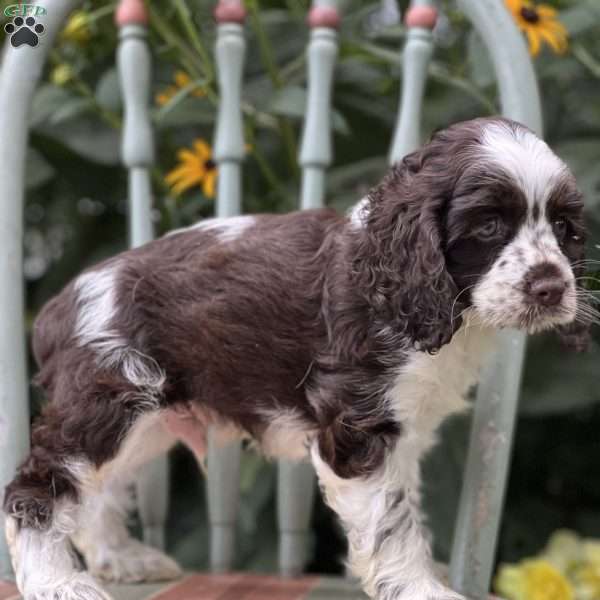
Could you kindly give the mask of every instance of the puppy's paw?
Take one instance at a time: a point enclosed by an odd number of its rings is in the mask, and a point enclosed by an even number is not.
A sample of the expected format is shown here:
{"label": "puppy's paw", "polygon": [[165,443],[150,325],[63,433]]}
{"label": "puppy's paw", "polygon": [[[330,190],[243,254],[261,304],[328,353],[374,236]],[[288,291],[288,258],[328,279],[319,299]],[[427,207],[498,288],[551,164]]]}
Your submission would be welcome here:
{"label": "puppy's paw", "polygon": [[375,596],[376,600],[466,600],[466,598],[435,579],[425,579],[421,580],[414,580],[404,585],[392,585],[389,587],[380,589],[380,593]]}
{"label": "puppy's paw", "polygon": [[161,551],[134,540],[128,540],[127,543],[118,547],[100,546],[95,547],[92,552],[86,553],[85,557],[88,569],[94,576],[107,582],[130,583],[155,582],[176,579],[182,575],[182,570],[176,562]]}
{"label": "puppy's paw", "polygon": [[25,588],[23,595],[23,600],[112,600],[111,596],[99,586],[99,584],[87,573],[79,572],[47,586],[37,586],[34,588]]}

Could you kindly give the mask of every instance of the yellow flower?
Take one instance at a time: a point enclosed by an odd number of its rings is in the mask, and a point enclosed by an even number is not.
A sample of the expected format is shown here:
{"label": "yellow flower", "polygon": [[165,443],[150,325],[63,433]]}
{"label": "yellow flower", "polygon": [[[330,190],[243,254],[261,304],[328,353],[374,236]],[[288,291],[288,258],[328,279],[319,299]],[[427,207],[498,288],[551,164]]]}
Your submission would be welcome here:
{"label": "yellow flower", "polygon": [[520,29],[525,32],[528,38],[530,52],[534,57],[539,54],[542,42],[550,46],[555,53],[560,54],[565,53],[568,47],[567,31],[563,24],[557,19],[557,11],[553,7],[543,4],[536,4],[530,0],[504,0],[507,6]]}
{"label": "yellow flower", "polygon": [[177,156],[179,160],[179,164],[166,175],[165,180],[167,184],[171,187],[173,193],[177,196],[196,185],[201,186],[203,193],[206,197],[211,198],[215,197],[215,188],[217,173],[217,167],[212,158],[212,152],[210,146],[202,139],[196,139],[193,144],[191,149],[182,149],[178,151]]}
{"label": "yellow flower", "polygon": [[63,86],[71,80],[73,76],[73,72],[72,68],[69,64],[65,63],[61,63],[53,68],[50,74],[50,79],[53,84],[57,86]]}
{"label": "yellow flower", "polygon": [[91,31],[89,25],[89,15],[84,11],[75,11],[68,20],[60,35],[61,39],[67,41],[80,44],[84,44],[90,40],[91,36]]}
{"label": "yellow flower", "polygon": [[592,563],[582,563],[573,569],[572,576],[577,600],[598,600],[600,597],[600,565]]}
{"label": "yellow flower", "polygon": [[[166,104],[180,91],[188,86],[192,83],[192,78],[185,72],[180,70],[175,72],[174,77],[174,84],[167,87],[156,95],[155,100],[158,105],[162,106]],[[205,96],[205,93],[203,89],[196,84],[191,90],[192,95],[199,98]]]}
{"label": "yellow flower", "polygon": [[528,559],[517,565],[502,565],[496,578],[494,586],[497,593],[508,600],[574,600],[573,590],[568,580],[548,561],[541,559]]}

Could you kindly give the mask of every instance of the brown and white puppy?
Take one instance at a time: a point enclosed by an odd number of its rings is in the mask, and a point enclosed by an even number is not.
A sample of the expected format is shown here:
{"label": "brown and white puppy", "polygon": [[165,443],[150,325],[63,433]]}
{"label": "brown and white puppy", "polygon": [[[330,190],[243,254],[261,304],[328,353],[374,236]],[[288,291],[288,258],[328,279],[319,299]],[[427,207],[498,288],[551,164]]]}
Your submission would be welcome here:
{"label": "brown and white puppy", "polygon": [[[434,442],[436,429],[445,417],[465,408],[464,393],[475,383],[481,360],[499,328],[515,327],[527,332],[568,327],[572,342],[593,317],[576,286],[583,262],[584,234],[581,196],[567,167],[529,129],[508,120],[493,118],[460,123],[436,134],[427,145],[407,157],[345,217],[328,210],[208,220],[122,254],[86,271],[47,304],[36,322],[33,344],[40,370],[37,379],[50,400],[32,434],[32,452],[5,493],[7,529],[19,586],[27,600],[100,598],[106,595],[90,576],[76,571],[69,548],[69,536],[80,541],[93,572],[111,578],[139,578],[176,573],[176,566],[151,551],[133,567],[127,562],[131,542],[110,505],[110,486],[145,460],[175,442],[161,422],[182,413],[190,415],[195,448],[202,447],[208,423],[254,437],[270,456],[311,457],[327,500],[343,521],[350,543],[350,564],[369,595],[380,600],[458,598],[436,578],[419,507],[419,460]],[[105,528],[118,531],[114,545],[99,541]]]}

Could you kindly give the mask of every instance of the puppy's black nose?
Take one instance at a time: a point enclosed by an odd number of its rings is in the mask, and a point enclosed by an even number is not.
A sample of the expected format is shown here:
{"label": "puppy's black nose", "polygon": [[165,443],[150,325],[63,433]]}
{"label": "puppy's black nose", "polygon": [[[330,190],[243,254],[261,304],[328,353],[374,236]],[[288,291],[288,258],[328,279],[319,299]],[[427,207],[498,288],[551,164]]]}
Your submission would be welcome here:
{"label": "puppy's black nose", "polygon": [[558,305],[562,299],[566,286],[565,282],[561,279],[555,278],[548,278],[535,281],[530,286],[528,293],[538,304],[549,307]]}
{"label": "puppy's black nose", "polygon": [[567,282],[563,278],[558,268],[554,265],[550,263],[543,263],[532,268],[527,274],[526,278],[525,290],[528,296],[537,304],[547,307],[555,306],[560,303],[567,286]]}

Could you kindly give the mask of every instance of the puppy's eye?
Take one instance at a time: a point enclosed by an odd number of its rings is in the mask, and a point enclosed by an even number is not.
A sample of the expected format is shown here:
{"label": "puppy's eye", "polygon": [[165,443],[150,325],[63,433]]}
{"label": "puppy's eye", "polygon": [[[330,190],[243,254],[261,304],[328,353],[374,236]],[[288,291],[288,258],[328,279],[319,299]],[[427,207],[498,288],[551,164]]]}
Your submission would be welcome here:
{"label": "puppy's eye", "polygon": [[500,237],[500,236],[504,235],[504,225],[500,218],[496,217],[491,217],[485,221],[478,227],[475,230],[475,235],[482,240],[488,240]]}
{"label": "puppy's eye", "polygon": [[553,232],[559,243],[561,243],[564,241],[567,231],[567,221],[564,219],[558,219],[552,222],[552,226]]}

